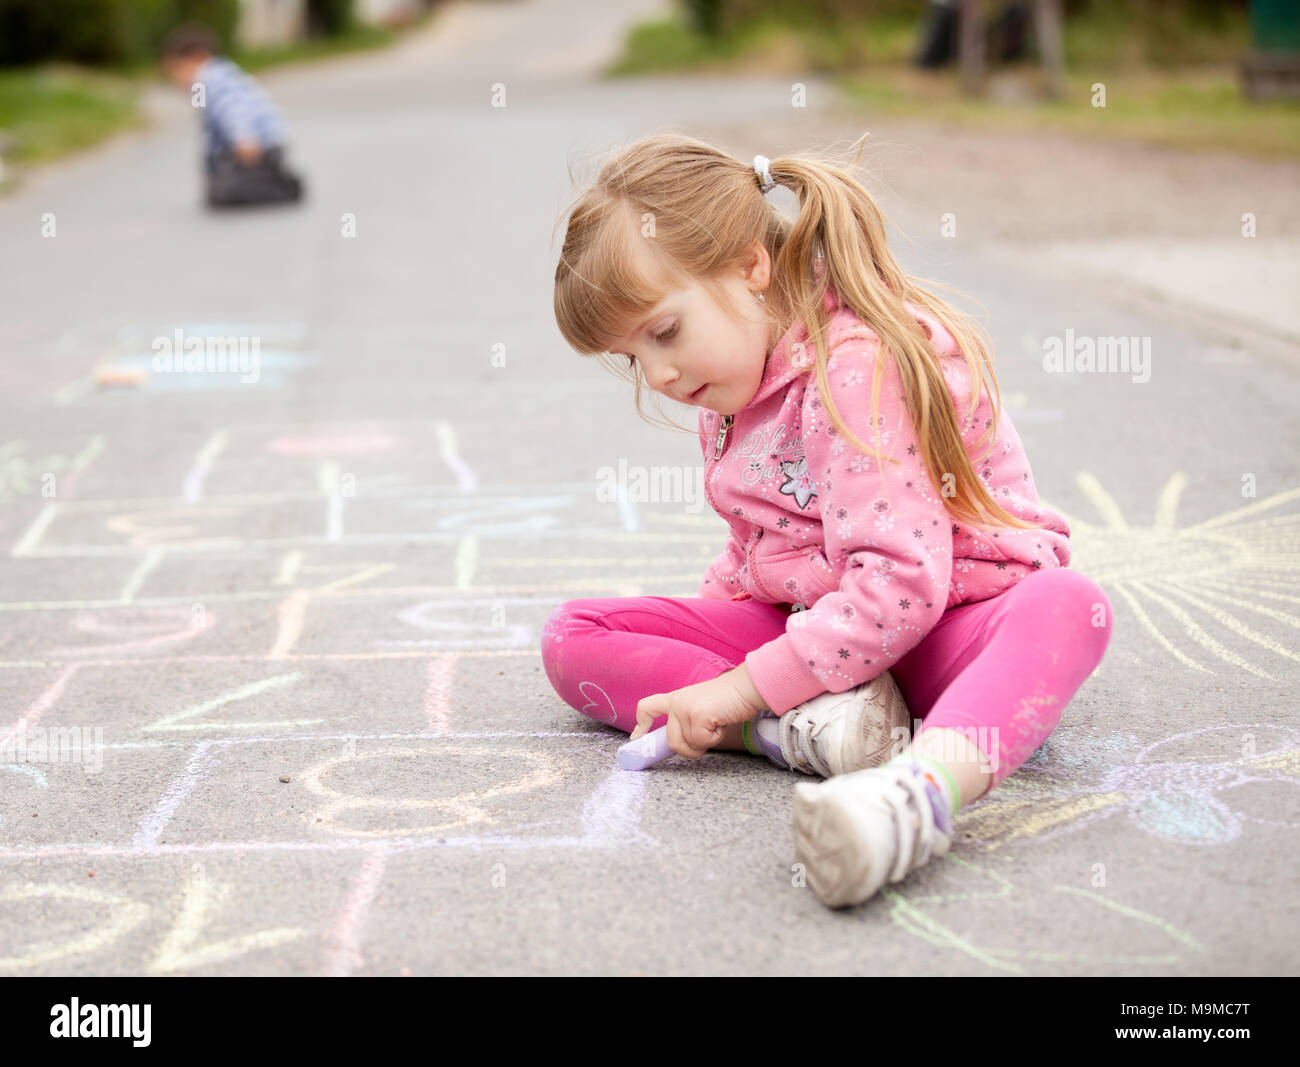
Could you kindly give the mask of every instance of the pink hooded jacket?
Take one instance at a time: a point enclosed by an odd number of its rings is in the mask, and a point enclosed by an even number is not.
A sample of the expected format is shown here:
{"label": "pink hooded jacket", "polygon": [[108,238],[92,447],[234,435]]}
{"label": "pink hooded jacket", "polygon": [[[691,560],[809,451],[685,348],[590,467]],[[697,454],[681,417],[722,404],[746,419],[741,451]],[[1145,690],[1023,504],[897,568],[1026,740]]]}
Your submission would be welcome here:
{"label": "pink hooded jacket", "polygon": [[[900,376],[892,359],[885,362],[879,398],[880,451],[901,461],[885,467],[883,483],[875,459],[852,446],[830,424],[810,370],[815,353],[802,322],[787,331],[769,357],[759,387],[745,408],[729,417],[701,408],[699,426],[708,502],[731,526],[726,547],[707,571],[697,596],[794,605],[783,635],[749,652],[745,661],[758,692],[778,715],[823,692],[842,692],[877,676],[918,645],[948,607],[984,600],[1002,593],[1035,568],[1068,566],[1070,528],[1059,514],[1039,504],[1026,453],[1004,407],[995,440],[975,444],[991,423],[992,405],[986,389],[973,416],[962,418],[970,397],[970,373],[952,335],[933,317],[909,302],[907,306],[944,357],[944,372],[972,462],[987,450],[986,460],[974,466],[992,496],[1008,512],[1045,526],[1035,530],[1002,529],[987,536],[953,520],[924,466],[915,427],[902,400]],[[830,389],[841,418],[858,438],[872,446],[871,383],[880,339],[830,289],[827,294]]]}

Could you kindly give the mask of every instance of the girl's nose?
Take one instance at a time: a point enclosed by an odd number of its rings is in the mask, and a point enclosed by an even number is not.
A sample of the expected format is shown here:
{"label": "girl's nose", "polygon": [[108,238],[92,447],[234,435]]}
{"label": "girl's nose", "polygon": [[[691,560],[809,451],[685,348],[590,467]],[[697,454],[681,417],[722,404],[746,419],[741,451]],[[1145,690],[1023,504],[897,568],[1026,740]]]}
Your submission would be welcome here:
{"label": "girl's nose", "polygon": [[670,386],[680,378],[680,374],[672,367],[666,367],[656,375],[656,381],[652,383],[656,391],[666,392]]}

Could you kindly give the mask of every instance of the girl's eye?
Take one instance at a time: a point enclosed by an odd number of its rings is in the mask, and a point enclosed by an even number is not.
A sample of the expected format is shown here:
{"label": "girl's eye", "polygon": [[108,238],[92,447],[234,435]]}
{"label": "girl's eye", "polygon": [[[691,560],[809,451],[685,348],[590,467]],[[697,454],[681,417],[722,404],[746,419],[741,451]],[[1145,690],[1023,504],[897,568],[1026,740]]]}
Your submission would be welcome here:
{"label": "girl's eye", "polygon": [[673,337],[677,333],[678,327],[675,323],[671,330],[656,336],[655,340],[660,343],[664,343]]}

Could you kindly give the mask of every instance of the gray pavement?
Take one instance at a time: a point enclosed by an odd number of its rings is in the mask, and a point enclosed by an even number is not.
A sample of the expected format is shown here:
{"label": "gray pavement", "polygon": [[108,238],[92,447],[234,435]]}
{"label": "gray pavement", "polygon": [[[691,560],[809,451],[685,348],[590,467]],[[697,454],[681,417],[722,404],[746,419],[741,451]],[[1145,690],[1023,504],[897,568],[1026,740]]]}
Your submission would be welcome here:
{"label": "gray pavement", "polygon": [[[0,450],[0,676],[3,736],[27,738],[28,760],[0,766],[0,974],[1271,974],[1296,973],[1300,930],[1293,852],[1300,827],[1300,718],[1295,707],[1300,501],[1297,350],[1282,325],[1161,300],[1016,241],[913,239],[895,249],[911,272],[962,288],[986,308],[1005,400],[1026,444],[1041,496],[1071,519],[1076,567],[1102,583],[1118,613],[1111,648],[1047,742],[1018,774],[957,818],[958,846],[860,909],[832,913],[792,880],[791,775],[739,753],[673,761],[640,776],[614,769],[620,735],[567,708],[551,691],[537,656],[541,621],[562,600],[591,595],[691,595],[724,537],[721,519],[669,503],[619,507],[596,498],[600,466],[698,464],[694,435],[662,432],[634,418],[629,387],[565,348],[551,318],[551,286],[571,160],[664,127],[715,137],[743,158],[768,149],[778,122],[790,133],[789,77],[598,82],[590,73],[652,4],[450,4],[429,28],[389,51],[274,72],[265,79],[289,119],[310,199],[301,208],[212,217],[199,208],[196,125],[182,95],[151,100],[157,125],[36,173],[0,205]],[[261,343],[257,373],[151,373],[154,340],[184,335],[253,334]],[[1044,372],[1043,338],[1075,336],[1150,338],[1151,376]],[[836,115],[828,86],[809,83],[809,120],[851,142],[868,116]],[[86,740],[81,758],[32,759],[39,737]]]}

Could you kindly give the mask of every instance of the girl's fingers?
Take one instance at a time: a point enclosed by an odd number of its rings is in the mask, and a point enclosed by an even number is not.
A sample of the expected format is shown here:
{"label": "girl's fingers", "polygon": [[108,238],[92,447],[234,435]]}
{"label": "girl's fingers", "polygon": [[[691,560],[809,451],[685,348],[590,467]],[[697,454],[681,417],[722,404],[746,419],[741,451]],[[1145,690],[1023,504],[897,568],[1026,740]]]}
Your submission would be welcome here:
{"label": "girl's fingers", "polygon": [[637,725],[629,736],[629,740],[635,740],[649,731],[652,727],[655,719],[666,712],[666,698],[664,694],[654,694],[641,699],[638,703],[636,713]]}
{"label": "girl's fingers", "polygon": [[701,757],[706,750],[698,749],[685,739],[681,724],[677,716],[670,715],[667,726],[669,746],[673,751],[688,758],[697,759]]}
{"label": "girl's fingers", "polygon": [[647,732],[654,716],[648,713],[648,702],[650,698],[644,698],[637,704],[636,715],[636,725],[630,736],[630,740],[634,740]]}

